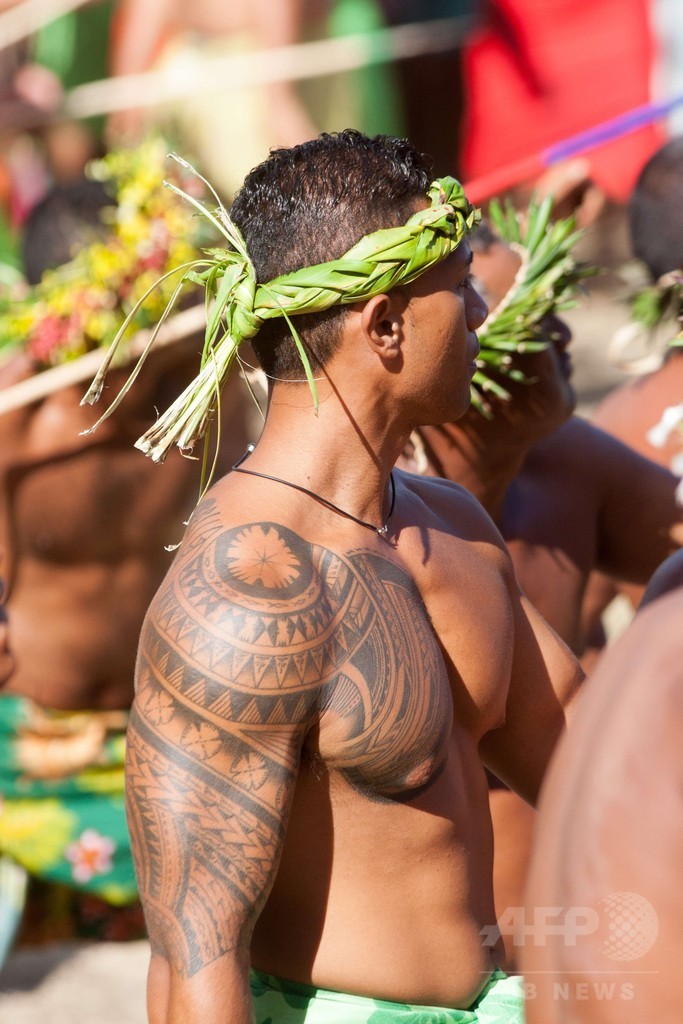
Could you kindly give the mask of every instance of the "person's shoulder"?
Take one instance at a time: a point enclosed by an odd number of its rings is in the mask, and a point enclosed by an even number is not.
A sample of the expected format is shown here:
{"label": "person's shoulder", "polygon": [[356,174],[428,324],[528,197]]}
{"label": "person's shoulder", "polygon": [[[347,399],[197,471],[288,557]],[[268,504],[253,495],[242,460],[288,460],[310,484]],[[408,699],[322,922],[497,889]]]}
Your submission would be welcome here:
{"label": "person's shoulder", "polygon": [[254,499],[245,497],[242,490],[231,488],[232,480],[230,473],[215,483],[195,508],[189,520],[187,530],[179,551],[180,556],[199,547],[215,552],[222,568],[229,569],[230,563],[225,561],[225,552],[236,550],[239,545],[248,545],[262,548],[262,557],[272,559],[291,545],[295,546],[301,555],[311,552],[313,545],[302,536],[297,528],[273,505],[265,509],[256,507]]}
{"label": "person's shoulder", "polygon": [[643,375],[612,390],[598,403],[591,413],[591,422],[597,427],[620,439],[640,452],[660,462],[667,461],[666,453],[655,448],[648,439],[647,434],[660,420],[667,407],[679,405],[683,391],[683,350],[673,349],[658,369]]}
{"label": "person's shoulder", "polygon": [[620,436],[620,428],[627,430],[637,412],[648,414],[663,401],[667,403],[678,400],[683,386],[683,349],[674,348],[670,350],[666,358],[658,368],[628,381],[610,390],[596,405],[591,414],[591,421]]}
{"label": "person's shoulder", "polygon": [[397,494],[400,489],[428,504],[430,508],[443,506],[447,506],[469,510],[475,514],[482,512],[486,515],[482,506],[472,494],[463,485],[439,476],[429,476],[395,468],[393,474],[397,487]]}
{"label": "person's shoulder", "polygon": [[633,379],[628,380],[610,390],[598,400],[591,412],[591,421],[608,429],[611,424],[620,424],[623,419],[631,414],[635,403],[639,402],[643,387],[649,380],[651,376],[650,374]]}
{"label": "person's shoulder", "polygon": [[600,443],[600,439],[604,434],[588,420],[578,415],[573,415],[559,426],[547,437],[534,446],[533,452],[550,457],[573,461],[582,457],[582,451],[586,445],[590,448]]}
{"label": "person's shoulder", "polygon": [[0,437],[2,445],[3,462],[10,461],[15,457],[17,447],[22,448],[27,432],[27,427],[33,417],[35,410],[35,403],[18,404],[19,406],[7,407],[7,402],[10,396],[6,394],[16,387],[20,388],[34,375],[30,362],[22,352],[9,357],[0,364],[0,402],[5,406],[0,413]]}
{"label": "person's shoulder", "polygon": [[498,529],[490,515],[476,497],[462,485],[441,477],[425,476],[402,470],[394,469],[398,499],[402,494],[407,497],[410,509],[410,525],[420,528],[430,528],[449,534],[456,534],[466,540],[481,540],[491,542],[497,546],[504,546]]}
{"label": "person's shoulder", "polygon": [[555,469],[559,475],[578,473],[584,478],[592,475],[611,476],[624,461],[630,465],[645,459],[626,443],[587,419],[575,415],[559,427],[547,438],[537,444],[532,451],[527,461],[528,465],[542,465],[545,470]]}
{"label": "person's shoulder", "polygon": [[203,589],[216,607],[236,607],[280,614],[292,607],[309,591],[319,587],[320,566],[325,561],[316,545],[273,509],[261,514],[245,500],[240,501],[243,492],[226,489],[224,479],[210,490],[193,512],[170,573],[177,594],[179,588],[197,593]]}

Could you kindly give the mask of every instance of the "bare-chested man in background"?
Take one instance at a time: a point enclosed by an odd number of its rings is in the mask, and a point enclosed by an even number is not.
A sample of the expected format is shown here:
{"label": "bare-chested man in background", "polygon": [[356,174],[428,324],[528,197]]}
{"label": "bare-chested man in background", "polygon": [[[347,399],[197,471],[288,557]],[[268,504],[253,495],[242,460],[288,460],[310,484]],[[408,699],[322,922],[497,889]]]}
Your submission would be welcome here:
{"label": "bare-chested man in background", "polygon": [[[163,472],[131,447],[140,430],[154,422],[156,410],[189,380],[201,339],[189,337],[157,353],[143,382],[96,434],[80,436],[97,419],[92,409],[80,405],[85,385],[72,385],[0,415],[0,573],[6,584],[7,635],[15,668],[0,693],[0,790],[3,800],[0,854],[23,866],[31,876],[95,894],[113,905],[131,903],[137,895],[123,804],[124,737],[132,698],[135,655],[144,611],[173,557],[164,548],[177,542],[199,493],[199,464],[176,455]],[[37,283],[45,267],[58,266],[88,239],[106,204],[94,181],[57,188],[33,213],[25,230],[25,260],[30,283]],[[225,422],[224,465],[230,465],[247,441],[249,428],[241,405],[233,423]],[[28,354],[19,352],[0,366],[0,388],[4,391],[36,373]],[[112,376],[112,393],[126,379],[122,370]],[[10,899],[21,907],[19,894]]]}
{"label": "bare-chested man in background", "polygon": [[[469,246],[457,226],[470,207],[436,206],[457,248],[412,282],[298,321],[321,396],[317,416],[286,322],[270,321],[253,342],[272,384],[265,428],[253,455],[214,486],[195,513],[175,561],[148,612],[141,640],[128,747],[127,784],[132,841],[152,947],[148,1007],[154,1024],[219,1022],[323,1020],[368,1021],[381,1005],[387,1020],[435,1020],[435,1007],[451,1008],[449,1019],[522,1021],[518,982],[496,972],[501,950],[484,942],[480,931],[494,923],[491,830],[484,763],[533,803],[581,673],[574,658],[520,593],[502,538],[476,501],[457,485],[391,470],[411,431],[420,423],[452,421],[465,411],[486,306],[471,283]],[[403,225],[416,211],[428,211],[429,170],[408,144],[349,132],[277,152],[248,176],[232,210],[259,281],[340,257],[367,232]]]}
{"label": "bare-chested man in background", "polygon": [[[498,379],[511,396],[507,403],[488,396],[493,415],[488,420],[472,406],[457,422],[421,427],[417,433],[421,446],[421,471],[444,477],[466,487],[483,505],[501,530],[524,594],[579,657],[583,652],[582,602],[591,571],[597,566],[644,586],[653,572],[681,541],[681,512],[676,501],[677,477],[573,413],[576,398],[571,379],[571,332],[566,324],[554,315],[539,325],[540,334],[549,344],[544,351],[514,355],[511,368],[523,371],[530,383],[520,383],[507,376]],[[516,970],[522,920],[519,913],[531,850],[534,810],[518,796],[492,779],[490,798],[495,840],[494,885],[497,915],[506,942],[506,969]],[[520,256],[482,224],[472,239],[474,278],[493,310],[502,302],[518,271]],[[400,464],[410,467],[417,464],[409,451]]]}
{"label": "bare-chested man in background", "polygon": [[[673,343],[665,348],[660,367],[611,391],[594,410],[591,418],[595,424],[650,459],[673,468],[679,476],[683,437],[679,429],[673,429],[655,445],[653,440],[660,431],[656,429],[667,409],[679,406],[683,401],[683,346],[675,336],[682,327],[675,319],[681,315],[680,301],[665,300],[667,286],[671,289],[672,279],[683,275],[683,135],[671,139],[650,158],[642,170],[628,204],[629,232],[633,255],[641,262],[649,279],[650,287],[659,289],[659,302],[669,315],[669,330]],[[643,595],[643,583],[613,573],[609,575],[596,573],[592,577],[587,595],[584,618],[588,629],[596,629],[601,614],[618,592],[624,594],[636,609]]]}
{"label": "bare-chested man in background", "polygon": [[[525,975],[528,1024],[637,1024],[644,1021],[677,1024],[683,1002],[683,979],[678,968],[682,908],[679,882],[683,840],[679,825],[683,762],[680,739],[683,680],[680,624],[683,613],[683,590],[679,587],[648,588],[634,620],[607,650],[586,684],[570,734],[561,743],[545,784],[524,908],[528,935],[519,953]],[[667,562],[680,563],[680,551]]]}

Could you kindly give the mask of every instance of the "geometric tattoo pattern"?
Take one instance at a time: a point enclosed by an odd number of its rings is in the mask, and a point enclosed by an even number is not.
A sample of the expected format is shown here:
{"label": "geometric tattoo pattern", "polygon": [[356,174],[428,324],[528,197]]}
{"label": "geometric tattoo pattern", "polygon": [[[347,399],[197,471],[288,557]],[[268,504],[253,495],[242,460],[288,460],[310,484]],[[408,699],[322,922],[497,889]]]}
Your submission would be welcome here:
{"label": "geometric tattoo pattern", "polygon": [[451,696],[441,653],[414,582],[395,561],[368,548],[340,554],[310,543],[279,523],[261,522],[225,530],[211,501],[198,509],[173,568],[154,601],[143,628],[137,667],[137,694],[128,734],[128,815],[140,887],[153,949],[163,954],[181,974],[189,976],[231,949],[248,947],[252,929],[275,878],[301,757],[317,762],[322,772],[338,772],[370,799],[406,799],[439,772],[452,724]]}

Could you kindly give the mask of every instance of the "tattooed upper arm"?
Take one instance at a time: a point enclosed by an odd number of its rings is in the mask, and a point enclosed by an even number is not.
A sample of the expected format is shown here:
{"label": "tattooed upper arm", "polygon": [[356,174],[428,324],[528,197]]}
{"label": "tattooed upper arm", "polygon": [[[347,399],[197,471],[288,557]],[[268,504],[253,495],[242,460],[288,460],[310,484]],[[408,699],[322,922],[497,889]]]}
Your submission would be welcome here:
{"label": "tattooed upper arm", "polygon": [[251,930],[275,877],[303,741],[316,716],[321,667],[316,652],[320,637],[318,580],[308,543],[283,526],[264,522],[225,531],[209,502],[148,613],[140,643],[137,672],[137,693],[129,729],[127,776],[129,826],[152,947],[171,961],[178,972],[188,977],[229,950],[248,947]]}

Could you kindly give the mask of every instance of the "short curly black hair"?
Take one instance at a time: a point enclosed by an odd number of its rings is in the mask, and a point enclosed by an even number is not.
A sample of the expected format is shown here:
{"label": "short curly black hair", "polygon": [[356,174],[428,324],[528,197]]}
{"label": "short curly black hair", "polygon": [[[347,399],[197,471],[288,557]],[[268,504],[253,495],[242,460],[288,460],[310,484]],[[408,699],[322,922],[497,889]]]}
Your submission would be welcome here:
{"label": "short curly black hair", "polygon": [[[248,174],[232,205],[231,216],[243,235],[260,284],[301,268],[339,258],[364,235],[379,229],[402,225],[416,209],[420,198],[424,198],[433,178],[428,160],[406,140],[383,135],[370,137],[351,129],[337,133],[327,133],[293,148],[273,150],[268,158]],[[265,323],[252,345],[265,372],[274,379],[301,378],[304,372],[286,320],[278,318]],[[325,365],[339,344],[345,307],[335,307],[322,313],[299,315],[295,324],[315,368]]]}

